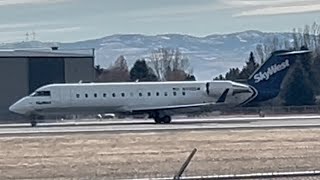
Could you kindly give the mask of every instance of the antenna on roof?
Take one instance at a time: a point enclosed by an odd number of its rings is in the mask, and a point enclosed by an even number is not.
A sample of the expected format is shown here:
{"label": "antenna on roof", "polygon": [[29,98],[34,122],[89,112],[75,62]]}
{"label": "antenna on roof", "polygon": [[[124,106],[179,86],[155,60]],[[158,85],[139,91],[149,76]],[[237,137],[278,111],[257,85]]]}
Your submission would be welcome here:
{"label": "antenna on roof", "polygon": [[138,79],[134,82],[139,82],[139,79]]}
{"label": "antenna on roof", "polygon": [[81,84],[82,82],[82,80],[81,80],[77,83]]}

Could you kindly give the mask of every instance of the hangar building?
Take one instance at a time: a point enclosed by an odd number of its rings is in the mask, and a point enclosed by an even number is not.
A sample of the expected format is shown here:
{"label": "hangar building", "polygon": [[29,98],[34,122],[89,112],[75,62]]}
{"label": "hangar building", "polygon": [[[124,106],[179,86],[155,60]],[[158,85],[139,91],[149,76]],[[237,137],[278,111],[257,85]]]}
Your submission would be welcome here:
{"label": "hangar building", "polygon": [[40,86],[52,83],[75,83],[80,81],[93,82],[95,79],[94,56],[94,49],[86,50],[60,50],[56,48],[41,50],[43,49],[17,50],[0,50],[0,83],[1,81],[0,90],[0,121],[5,120],[15,119],[19,118],[8,110],[9,106],[21,98],[31,93]]}

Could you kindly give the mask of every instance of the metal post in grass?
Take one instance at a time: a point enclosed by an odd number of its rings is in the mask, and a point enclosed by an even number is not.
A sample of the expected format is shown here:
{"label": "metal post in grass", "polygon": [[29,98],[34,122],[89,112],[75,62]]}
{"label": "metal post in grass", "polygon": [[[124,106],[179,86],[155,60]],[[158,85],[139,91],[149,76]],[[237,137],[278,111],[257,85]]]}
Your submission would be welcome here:
{"label": "metal post in grass", "polygon": [[183,164],[179,171],[178,172],[174,177],[173,179],[175,180],[179,180],[181,177],[183,173],[191,161],[193,157],[197,151],[196,147],[194,150],[193,148],[193,150],[187,159]]}

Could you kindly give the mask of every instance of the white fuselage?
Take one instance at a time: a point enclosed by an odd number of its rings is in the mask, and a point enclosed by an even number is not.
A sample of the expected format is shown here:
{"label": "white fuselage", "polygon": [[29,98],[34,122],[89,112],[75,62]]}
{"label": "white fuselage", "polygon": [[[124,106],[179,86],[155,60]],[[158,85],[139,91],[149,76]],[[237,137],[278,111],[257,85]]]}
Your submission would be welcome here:
{"label": "white fuselage", "polygon": [[[242,103],[252,97],[253,91],[249,86],[229,81],[182,81],[180,82],[141,82],[119,83],[90,83],[68,84],[53,84],[44,86],[38,89],[32,94],[21,99],[9,108],[12,112],[24,115],[37,115],[60,114],[80,114],[111,113],[131,112],[149,110],[163,110],[169,107],[173,110],[180,107],[196,104],[202,104],[206,103],[217,104],[237,105]],[[226,89],[230,89],[225,99],[222,103],[216,103],[219,98]],[[235,93],[237,90],[245,93]]]}

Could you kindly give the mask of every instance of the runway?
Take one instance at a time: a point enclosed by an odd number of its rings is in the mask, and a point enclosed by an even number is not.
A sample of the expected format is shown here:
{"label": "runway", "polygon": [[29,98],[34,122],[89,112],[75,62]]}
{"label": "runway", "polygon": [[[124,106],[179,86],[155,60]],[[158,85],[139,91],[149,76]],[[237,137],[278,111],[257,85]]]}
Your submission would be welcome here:
{"label": "runway", "polygon": [[297,116],[286,116],[266,117],[262,118],[258,117],[223,117],[195,119],[173,119],[172,124],[154,124],[151,119],[147,120],[121,120],[117,121],[113,120],[109,120],[90,122],[73,122],[51,123],[41,123],[36,127],[32,127],[28,124],[4,124],[0,125],[0,135],[5,136],[13,135],[42,134],[53,134],[76,133],[95,133],[99,132],[112,133],[144,132],[163,131],[175,131],[198,130],[210,130],[233,129],[251,129],[262,128],[266,129],[271,128],[295,128],[320,127],[320,115],[299,115]]}
{"label": "runway", "polygon": [[[26,124],[19,124],[20,127],[7,127],[3,125],[0,129],[1,134],[0,149],[0,179],[9,179],[13,177],[17,179],[79,179],[89,177],[96,179],[125,179],[159,177],[173,177],[181,166],[193,148],[198,148],[196,154],[184,175],[189,176],[200,176],[278,172],[288,172],[311,171],[320,169],[320,142],[320,126],[317,122],[320,118],[315,116],[301,117],[278,117],[261,118],[253,117],[226,118],[186,119],[181,118],[173,121],[170,125],[154,125],[151,120],[120,120],[116,126],[114,122],[100,122],[108,125],[97,125],[98,122],[81,122],[81,125],[60,125],[44,124],[40,123],[40,127],[33,128]],[[301,128],[298,126],[313,126],[318,128]],[[273,125],[278,125],[275,129],[268,129]],[[300,128],[276,128],[281,127],[298,127]],[[266,128],[257,130],[253,128]]]}

